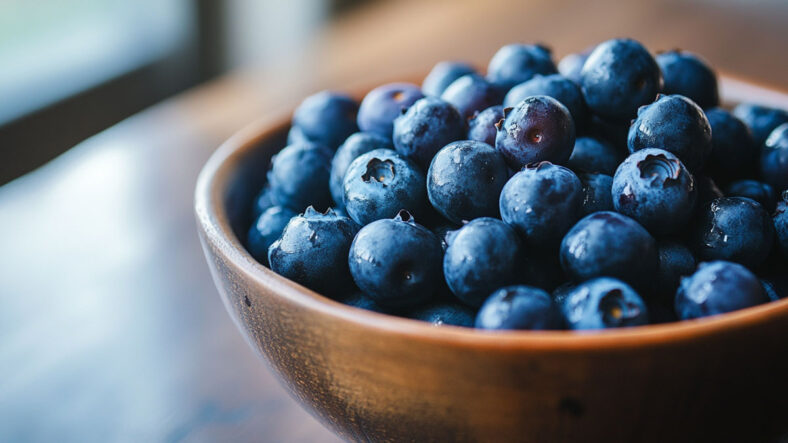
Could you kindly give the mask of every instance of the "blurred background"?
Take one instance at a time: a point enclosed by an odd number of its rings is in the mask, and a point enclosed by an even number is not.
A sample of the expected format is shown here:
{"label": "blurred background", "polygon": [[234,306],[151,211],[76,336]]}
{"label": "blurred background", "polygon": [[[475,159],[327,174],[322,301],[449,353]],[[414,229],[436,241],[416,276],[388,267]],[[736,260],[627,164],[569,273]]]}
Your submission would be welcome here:
{"label": "blurred background", "polygon": [[195,181],[202,166],[222,141],[253,120],[287,115],[305,96],[323,88],[350,89],[403,79],[417,82],[438,60],[461,59],[483,69],[497,48],[509,42],[544,42],[553,48],[555,59],[613,37],[634,36],[654,51],[678,47],[702,54],[717,70],[787,91],[788,87],[788,0],[430,0],[0,0],[0,373],[0,441],[292,441],[312,442],[336,439],[292,400],[241,337],[218,298],[197,239],[192,205]]}

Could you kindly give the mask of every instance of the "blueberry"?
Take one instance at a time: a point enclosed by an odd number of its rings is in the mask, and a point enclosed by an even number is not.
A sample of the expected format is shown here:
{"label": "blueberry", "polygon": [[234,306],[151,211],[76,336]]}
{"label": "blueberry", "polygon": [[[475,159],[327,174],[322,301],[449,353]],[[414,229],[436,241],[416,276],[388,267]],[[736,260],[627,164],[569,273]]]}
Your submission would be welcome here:
{"label": "blueberry", "polygon": [[659,67],[649,52],[639,43],[630,39],[613,39],[599,44],[590,54],[581,71],[581,85],[585,100],[589,108],[604,119],[625,122],[634,117],[639,107],[652,102],[662,88],[662,79]]}
{"label": "blueberry", "polygon": [[699,259],[704,261],[717,260],[725,260],[737,262],[753,269],[763,263],[769,254],[774,237],[774,228],[770,217],[760,204],[747,198],[737,197],[724,197],[713,200],[705,205],[699,217],[693,238],[696,252]]}
{"label": "blueberry", "polygon": [[510,44],[500,48],[489,62],[487,73],[487,79],[498,86],[500,90],[504,91],[530,79],[537,74],[546,75],[556,73],[557,70],[553,61],[551,52],[546,46],[529,44]]}
{"label": "blueberry", "polygon": [[600,139],[589,137],[578,137],[575,141],[574,147],[570,156],[567,162],[568,167],[577,172],[599,173],[612,176],[615,172],[617,167],[624,159],[622,152],[609,143]]}
{"label": "blueberry", "polygon": [[733,109],[733,115],[740,119],[750,128],[755,146],[759,147],[763,145],[772,131],[782,124],[788,123],[788,111],[759,105],[752,103],[741,103]]}
{"label": "blueberry", "polygon": [[719,106],[719,98],[716,74],[704,59],[695,54],[685,51],[673,50],[658,54],[655,58],[662,72],[664,82],[663,93],[668,94],[678,94],[689,98],[704,109]]}
{"label": "blueberry", "polygon": [[731,197],[744,197],[749,198],[759,203],[766,211],[770,213],[774,211],[777,201],[777,195],[773,188],[768,184],[754,180],[738,180],[729,184],[726,188],[725,195]]}
{"label": "blueberry", "polygon": [[338,301],[350,306],[375,312],[389,314],[393,314],[397,311],[382,307],[371,298],[362,292],[360,291],[355,291],[348,296],[339,298]]}
{"label": "blueberry", "polygon": [[425,169],[429,166],[431,160],[440,149],[451,142],[464,138],[466,131],[466,123],[454,106],[436,97],[425,97],[417,101],[403,114],[394,120],[393,139],[394,147],[400,154],[412,160]]}
{"label": "blueberry", "polygon": [[439,97],[452,82],[465,75],[475,73],[474,68],[468,64],[463,62],[449,61],[442,61],[435,65],[428,75],[425,78],[422,84],[422,90],[425,95]]}
{"label": "blueberry", "polygon": [[475,310],[458,303],[444,302],[438,302],[416,309],[409,314],[410,318],[416,319],[428,322],[436,326],[449,325],[468,327],[474,327]]}
{"label": "blueberry", "polygon": [[358,111],[357,120],[358,127],[361,131],[375,133],[388,138],[392,138],[393,122],[401,113],[416,101],[424,96],[419,86],[409,83],[390,83],[378,87],[369,92],[362,101]]}
{"label": "blueberry", "polygon": [[577,175],[582,184],[583,193],[582,214],[587,215],[595,212],[604,211],[613,211],[614,209],[611,190],[613,182],[613,178],[609,175],[590,173],[581,173]]}
{"label": "blueberry", "polygon": [[471,140],[481,141],[494,147],[497,130],[495,124],[504,118],[502,106],[492,106],[476,114],[468,121],[468,129],[467,138]]}
{"label": "blueberry", "polygon": [[255,197],[251,209],[251,222],[254,223],[265,210],[275,205],[270,186],[267,182]]}
{"label": "blueberry", "polygon": [[500,105],[502,98],[502,94],[494,85],[490,83],[482,76],[478,74],[467,74],[457,79],[448,86],[441,95],[442,99],[452,104],[460,113],[464,119],[468,119],[476,112],[481,111],[491,106]]}
{"label": "blueberry", "polygon": [[659,149],[650,148],[638,151],[629,156],[618,168],[613,178],[612,191],[613,203],[616,211],[632,218],[637,221],[651,232],[658,235],[669,234],[686,224],[692,214],[696,204],[697,192],[692,176],[677,157],[669,152]]}
{"label": "blueberry", "polygon": [[788,191],[783,191],[779,202],[777,203],[775,212],[773,218],[773,222],[778,243],[779,248],[784,257],[788,259]]}
{"label": "blueberry", "polygon": [[344,94],[328,91],[322,91],[306,98],[296,109],[293,116],[293,126],[298,127],[309,140],[334,148],[338,146],[351,134],[357,131],[356,117],[358,110],[358,104],[350,97]]}
{"label": "blueberry", "polygon": [[769,301],[778,301],[783,297],[776,286],[771,280],[765,279],[760,279],[760,280],[764,293]]}
{"label": "blueberry", "polygon": [[547,162],[527,165],[523,170],[515,174],[504,186],[500,196],[500,212],[503,220],[515,228],[528,245],[542,247],[556,246],[568,229],[581,217],[583,200],[582,182],[570,169]]}
{"label": "blueberry", "polygon": [[581,73],[584,64],[590,54],[590,50],[579,53],[572,53],[565,56],[560,60],[557,66],[558,72],[565,77],[568,78],[579,85],[581,82]]}
{"label": "blueberry", "polygon": [[343,180],[344,198],[345,207],[349,216],[359,224],[364,225],[376,220],[390,218],[396,215],[402,209],[410,211],[415,215],[423,215],[427,204],[425,176],[419,167],[393,150],[377,149],[361,155],[351,162]]}
{"label": "blueberry", "polygon": [[331,198],[328,186],[331,159],[333,155],[333,151],[325,146],[313,143],[300,143],[287,146],[272,158],[272,166],[268,174],[268,183],[270,184],[272,201],[279,205],[288,207],[295,211],[301,211],[311,205],[321,210],[327,209],[331,204]]}
{"label": "blueberry", "polygon": [[562,306],[566,323],[572,330],[591,330],[624,327],[629,327],[643,325],[648,323],[648,311],[645,304],[637,292],[623,281],[607,277],[600,277],[578,284],[566,297]]}
{"label": "blueberry", "polygon": [[563,323],[559,308],[548,293],[541,289],[529,286],[520,285],[507,287],[497,290],[485,301],[476,318],[475,324],[477,328],[493,330],[543,330],[562,329]]}
{"label": "blueberry", "polygon": [[630,218],[618,213],[605,211],[591,214],[582,219],[567,233],[562,242],[560,250],[562,267],[569,277],[576,281],[584,281],[595,277],[606,276],[618,278],[636,287],[641,287],[653,278],[657,270],[658,260],[656,242],[646,229]]}
{"label": "blueberry", "polygon": [[343,182],[344,176],[351,162],[361,155],[377,149],[394,149],[390,139],[373,133],[355,133],[348,137],[342,145],[340,145],[333,157],[331,165],[329,184],[331,195],[337,207],[344,208],[344,195]]}
{"label": "blueberry", "polygon": [[495,289],[518,282],[516,274],[521,257],[520,242],[514,230],[500,220],[491,218],[477,218],[456,231],[449,234],[448,245],[443,261],[443,271],[450,290],[462,301],[471,306],[480,306]]}
{"label": "blueberry", "polygon": [[268,251],[271,244],[280,238],[284,230],[291,218],[297,216],[297,213],[287,208],[279,206],[272,206],[264,211],[250,228],[247,237],[247,243],[250,254],[259,262],[264,265],[268,265]]}
{"label": "blueberry", "polygon": [[760,161],[760,167],[762,179],[780,191],[788,189],[788,123],[779,126],[768,137],[763,148]]}
{"label": "blueberry", "polygon": [[430,301],[439,285],[441,277],[441,259],[442,253],[439,240],[433,233],[415,222],[407,211],[401,211],[395,218],[378,220],[363,227],[358,233],[351,246],[348,260],[353,280],[372,300],[385,307],[396,308],[414,307]]}
{"label": "blueberry", "polygon": [[671,307],[673,303],[673,298],[680,283],[681,277],[691,275],[696,268],[696,260],[690,249],[682,244],[672,241],[663,241],[658,243],[659,269],[656,277],[657,291],[661,297],[668,297]]}
{"label": "blueberry", "polygon": [[677,315],[683,320],[698,318],[730,312],[764,303],[768,301],[759,279],[746,268],[740,264],[724,261],[714,261],[707,263],[701,263],[696,272],[689,277],[683,279],[675,297],[675,307]]}
{"label": "blueberry", "polygon": [[460,226],[448,223],[450,224],[442,224],[435,227],[431,230],[438,238],[440,240],[441,246],[444,251],[448,248],[448,241],[447,239],[451,231],[459,230]]}
{"label": "blueberry", "polygon": [[704,169],[707,173],[725,181],[737,178],[754,175],[760,147],[755,144],[749,129],[744,122],[725,109],[719,108],[713,108],[706,111],[706,115],[712,131],[712,148],[706,165]]}
{"label": "blueberry", "polygon": [[304,133],[302,129],[296,126],[292,126],[288,132],[287,139],[287,145],[302,143],[314,143],[314,141],[308,138]]}
{"label": "blueberry", "polygon": [[451,143],[440,150],[431,163],[427,176],[427,189],[428,197],[434,208],[450,221],[456,223],[486,216],[495,217],[499,216],[498,205],[498,197],[509,176],[509,171],[501,154],[491,146],[482,142],[467,140]]}
{"label": "blueberry", "polygon": [[532,96],[523,100],[505,114],[505,118],[498,128],[495,146],[505,157],[511,168],[517,170],[528,164],[543,161],[548,161],[559,164],[565,163],[571,155],[575,140],[575,125],[567,108],[555,99],[545,96]]}
{"label": "blueberry", "polygon": [[569,111],[576,126],[582,126],[586,119],[588,113],[580,87],[576,83],[565,77],[559,74],[546,75],[548,76],[536,75],[531,79],[517,85],[508,91],[503,101],[503,107],[515,107],[519,102],[528,97],[538,95],[546,95],[554,98],[563,104]]}
{"label": "blueberry", "polygon": [[711,151],[712,132],[709,122],[704,112],[693,102],[685,97],[677,95],[659,96],[656,102],[638,109],[637,118],[629,129],[627,145],[631,153],[647,148],[660,148],[675,154],[690,171],[700,171]]}
{"label": "blueberry", "polygon": [[339,295],[352,285],[346,259],[352,241],[359,229],[358,225],[346,217],[338,216],[329,208],[326,213],[319,213],[309,206],[303,214],[290,219],[280,238],[271,245],[268,252],[269,265],[273,271],[313,290],[331,296]]}
{"label": "blueberry", "polygon": [[565,282],[553,290],[551,294],[552,298],[560,309],[563,310],[563,306],[566,300],[576,286],[575,282]]}

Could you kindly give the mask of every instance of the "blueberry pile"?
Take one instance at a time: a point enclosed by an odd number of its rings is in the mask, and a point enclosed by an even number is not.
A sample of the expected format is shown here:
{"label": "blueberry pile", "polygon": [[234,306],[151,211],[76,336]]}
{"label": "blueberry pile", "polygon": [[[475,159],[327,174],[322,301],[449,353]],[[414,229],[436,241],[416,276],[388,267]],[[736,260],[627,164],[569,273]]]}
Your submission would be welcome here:
{"label": "blueberry pile", "polygon": [[253,220],[245,244],[255,259],[281,275],[351,306],[443,324],[492,329],[599,329],[643,325],[716,315],[780,299],[788,292],[788,111],[743,103],[730,110],[720,107],[716,74],[702,58],[685,50],[654,54],[632,39],[613,39],[554,63],[550,49],[540,45],[514,44],[502,47],[491,59],[485,75],[463,62],[439,62],[420,85],[393,82],[371,90],[360,103],[345,94],[326,91],[307,97],[294,112],[287,145],[271,161],[266,183],[252,205]]}

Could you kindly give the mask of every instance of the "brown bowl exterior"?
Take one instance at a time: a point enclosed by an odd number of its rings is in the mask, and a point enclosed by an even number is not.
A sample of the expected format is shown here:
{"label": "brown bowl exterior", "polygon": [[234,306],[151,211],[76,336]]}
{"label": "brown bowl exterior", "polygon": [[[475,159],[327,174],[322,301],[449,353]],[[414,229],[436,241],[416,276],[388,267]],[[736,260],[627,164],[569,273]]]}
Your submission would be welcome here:
{"label": "brown bowl exterior", "polygon": [[[595,333],[509,331],[488,332],[448,326],[435,327],[417,321],[393,317],[344,306],[277,275],[254,261],[237,239],[246,227],[246,207],[262,181],[268,159],[283,146],[289,118],[260,121],[231,138],[215,153],[200,176],[196,193],[196,212],[201,240],[209,265],[226,308],[251,346],[267,361],[292,394],[325,425],[347,439],[365,441],[766,441],[788,430],[788,299],[708,319]],[[722,85],[728,99],[758,100],[788,107],[788,96],[727,78]]]}

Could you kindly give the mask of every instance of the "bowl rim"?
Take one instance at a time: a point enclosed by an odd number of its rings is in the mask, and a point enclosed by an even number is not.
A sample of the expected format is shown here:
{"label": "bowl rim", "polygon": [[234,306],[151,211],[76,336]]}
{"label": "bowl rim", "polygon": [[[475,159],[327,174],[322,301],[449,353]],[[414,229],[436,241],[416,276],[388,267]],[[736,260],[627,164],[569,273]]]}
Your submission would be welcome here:
{"label": "bowl rim", "polygon": [[[231,229],[227,213],[222,203],[222,195],[244,155],[255,148],[262,141],[286,130],[290,123],[290,112],[281,112],[265,116],[249,124],[226,140],[211,156],[201,171],[197,180],[194,199],[194,208],[198,226],[205,240],[234,267],[259,284],[270,288],[272,293],[303,309],[379,332],[452,346],[470,346],[491,349],[524,349],[561,352],[571,350],[598,351],[647,346],[663,346],[685,341],[696,341],[712,335],[742,331],[759,325],[788,320],[788,298],[728,313],[697,319],[625,328],[587,331],[558,330],[554,331],[532,331],[518,330],[492,331],[448,325],[435,326],[423,321],[374,312],[342,304],[278,275],[254,260]],[[788,93],[762,87],[734,77],[721,75],[720,82],[722,91],[735,91],[726,95],[728,99],[738,100],[751,98],[753,94],[770,97],[768,102],[788,107]]]}

